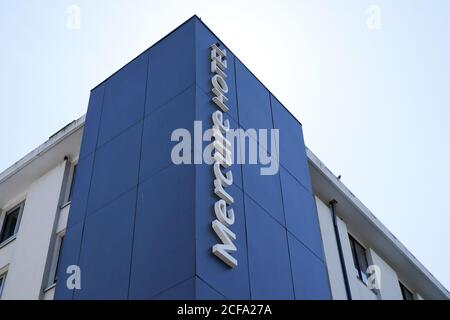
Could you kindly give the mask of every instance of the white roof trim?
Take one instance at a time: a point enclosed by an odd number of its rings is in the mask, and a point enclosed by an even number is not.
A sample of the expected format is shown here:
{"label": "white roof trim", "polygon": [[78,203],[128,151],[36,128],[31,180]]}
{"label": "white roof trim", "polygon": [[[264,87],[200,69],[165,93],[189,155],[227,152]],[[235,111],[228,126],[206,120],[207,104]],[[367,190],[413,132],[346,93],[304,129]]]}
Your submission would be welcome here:
{"label": "white roof trim", "polygon": [[0,173],[0,184],[4,183],[18,172],[38,158],[50,150],[61,142],[67,137],[84,126],[85,120],[85,115],[84,115],[70,123],[50,137],[48,140],[33,150],[23,157],[18,161]]}
{"label": "white roof trim", "polygon": [[353,207],[357,210],[359,215],[365,219],[367,224],[369,224],[373,227],[389,242],[391,246],[408,260],[410,264],[416,268],[419,272],[441,292],[441,296],[450,299],[450,293],[426,268],[387,228],[383,225],[361,201],[338,179],[336,177],[312,151],[306,148],[307,157],[310,164],[314,169],[318,171],[323,178],[334,188],[335,192],[343,197]]}

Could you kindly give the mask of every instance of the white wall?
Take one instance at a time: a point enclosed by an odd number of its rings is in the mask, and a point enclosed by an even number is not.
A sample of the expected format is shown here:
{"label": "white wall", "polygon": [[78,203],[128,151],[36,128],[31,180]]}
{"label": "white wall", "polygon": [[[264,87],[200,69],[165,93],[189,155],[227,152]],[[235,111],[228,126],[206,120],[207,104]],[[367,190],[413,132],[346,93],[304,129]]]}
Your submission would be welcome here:
{"label": "white wall", "polygon": [[346,223],[342,220],[338,218],[338,225],[344,258],[348,274],[349,282],[353,300],[377,300],[378,298],[376,294],[371,290],[357,277],[356,272],[354,266],[353,254],[352,253],[349,236],[349,232]]}
{"label": "white wall", "polygon": [[338,250],[335,236],[331,211],[326,204],[321,201],[318,197],[315,197],[320,227],[323,242],[325,257],[332,295],[333,299],[338,300],[346,300],[347,298],[343,275],[341,269]]}
{"label": "white wall", "polygon": [[382,300],[402,300],[403,298],[402,296],[398,278],[396,273],[376,252],[369,248],[369,253],[372,263],[380,268],[380,290],[379,290]]}
{"label": "white wall", "polygon": [[15,242],[13,240],[12,242],[8,244],[0,249],[0,274],[1,274],[8,268],[6,268],[9,264],[12,259],[14,251]]}
{"label": "white wall", "polygon": [[[329,275],[331,289],[333,299],[338,300],[347,299],[344,278],[342,272],[338,249],[336,241],[331,210],[321,199],[316,196],[316,203],[322,237],[324,244],[325,257],[327,264],[327,268]],[[376,300],[378,296],[361,281],[356,276],[354,269],[354,264],[348,234],[347,225],[337,216],[337,222],[340,239],[349,282],[350,289],[353,300]]]}
{"label": "white wall", "polygon": [[27,192],[25,206],[16,239],[14,241],[14,251],[12,255],[8,269],[8,272],[2,299],[39,299],[42,294],[42,286],[47,262],[47,258],[52,247],[52,241],[54,237],[56,225],[56,217],[59,210],[59,204],[65,169],[65,162],[61,162],[60,164],[34,182]]}

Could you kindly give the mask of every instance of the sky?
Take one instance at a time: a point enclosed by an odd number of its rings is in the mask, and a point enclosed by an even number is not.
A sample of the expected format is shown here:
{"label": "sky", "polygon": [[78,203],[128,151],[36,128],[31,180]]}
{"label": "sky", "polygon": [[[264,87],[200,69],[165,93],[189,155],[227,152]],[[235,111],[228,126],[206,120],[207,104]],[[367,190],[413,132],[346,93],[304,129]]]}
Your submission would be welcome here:
{"label": "sky", "polygon": [[450,1],[442,0],[366,0],[195,1],[155,0],[150,1],[126,0],[67,1],[31,0],[24,1],[0,0],[0,171],[4,170],[46,140],[55,132],[86,112],[90,90],[111,74],[194,14],[198,15],[296,117],[302,122],[306,144],[343,182],[446,287],[450,289],[450,241],[448,235],[450,223],[450,206],[445,199],[450,199],[450,40]]}

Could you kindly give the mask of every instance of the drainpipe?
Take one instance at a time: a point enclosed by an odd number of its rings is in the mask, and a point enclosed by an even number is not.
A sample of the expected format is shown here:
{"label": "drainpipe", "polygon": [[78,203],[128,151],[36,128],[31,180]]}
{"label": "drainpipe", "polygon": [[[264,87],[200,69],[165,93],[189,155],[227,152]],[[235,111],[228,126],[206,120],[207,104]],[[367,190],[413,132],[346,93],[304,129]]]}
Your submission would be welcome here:
{"label": "drainpipe", "polygon": [[331,207],[333,219],[333,224],[338,250],[340,261],[343,276],[344,280],[347,298],[348,300],[352,300],[352,299],[348,277],[343,252],[338,228],[336,212],[335,211],[335,207],[337,203],[338,202],[334,199],[329,202],[329,203]]}

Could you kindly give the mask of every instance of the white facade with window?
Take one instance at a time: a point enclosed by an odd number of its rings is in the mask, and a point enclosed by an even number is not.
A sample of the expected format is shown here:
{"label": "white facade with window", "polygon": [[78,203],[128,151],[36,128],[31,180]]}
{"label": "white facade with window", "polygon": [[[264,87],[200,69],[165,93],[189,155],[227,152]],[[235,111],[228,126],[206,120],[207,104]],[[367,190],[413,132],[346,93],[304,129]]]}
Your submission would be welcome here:
{"label": "white facade with window", "polygon": [[[65,231],[70,206],[69,197],[72,180],[72,173],[77,160],[81,141],[84,122],[83,117],[64,128],[54,135],[46,142],[31,152],[12,166],[0,174],[0,227],[1,233],[0,240],[0,299],[53,299],[54,281],[61,242]],[[19,214],[17,219],[12,218],[12,214]]]}
{"label": "white facade with window", "polygon": [[[348,289],[353,300],[401,300],[405,298],[401,287],[408,289],[414,299],[450,299],[450,293],[389,231],[326,167],[311,151],[307,150],[309,164],[313,188],[316,198],[316,202],[330,283],[333,299],[348,299],[344,271],[347,276]],[[378,288],[371,287],[366,279],[366,275],[360,276],[365,270],[357,271],[354,250],[352,250],[352,237],[363,249],[364,255],[368,265],[378,267]],[[335,210],[336,218],[336,229],[333,222],[333,212],[330,204],[331,200],[336,200]],[[342,261],[340,257],[336,233],[341,243]],[[342,271],[343,263],[346,269]]]}
{"label": "white facade with window", "polygon": [[[84,116],[59,131],[46,142],[31,152],[12,166],[0,174],[0,299],[53,299],[60,248],[63,242],[70,206],[70,199],[84,124]],[[323,164],[311,151],[307,150],[308,157],[330,284],[333,299],[427,299],[450,299],[450,294],[426,269]],[[373,287],[367,265],[375,269],[377,287]],[[330,204],[331,200],[336,200],[334,215]]]}

